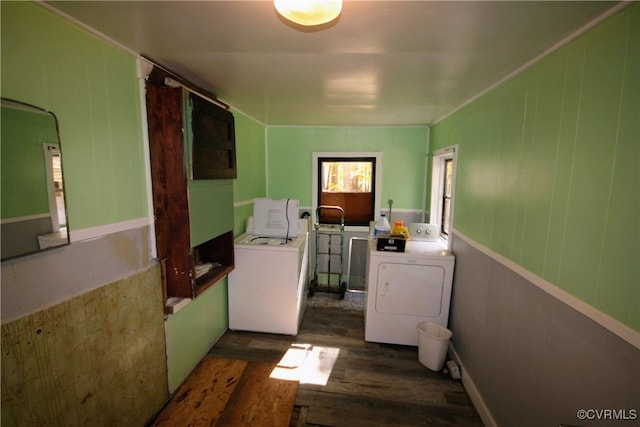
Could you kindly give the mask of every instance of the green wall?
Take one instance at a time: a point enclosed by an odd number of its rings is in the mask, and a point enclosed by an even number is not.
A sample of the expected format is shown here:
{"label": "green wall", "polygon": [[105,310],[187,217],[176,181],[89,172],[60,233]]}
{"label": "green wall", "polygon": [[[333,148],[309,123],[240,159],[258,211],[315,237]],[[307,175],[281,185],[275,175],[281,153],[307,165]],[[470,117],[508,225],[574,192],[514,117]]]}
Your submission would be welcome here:
{"label": "green wall", "polygon": [[634,5],[434,126],[431,132],[431,150],[459,143],[454,228],[632,328],[640,331],[640,150],[640,5]]}
{"label": "green wall", "polygon": [[234,115],[236,135],[237,179],[234,180],[234,202],[240,202],[252,199],[258,197],[264,197],[266,189],[265,180],[265,126],[241,113],[233,111]]}
{"label": "green wall", "polygon": [[246,229],[247,218],[253,214],[253,203],[251,202],[254,198],[265,197],[266,193],[265,150],[265,126],[238,111],[233,111],[235,123],[237,177],[233,183],[234,205],[234,235],[242,234]]}
{"label": "green wall", "polygon": [[135,56],[91,35],[39,6],[28,2],[1,2],[1,84],[2,96],[26,102],[52,111],[59,119],[70,230],[76,230],[148,216],[140,99]]}
{"label": "green wall", "polygon": [[41,214],[49,214],[49,204],[47,188],[46,165],[43,143],[58,143],[54,116],[3,107],[1,111],[1,135],[2,147],[1,165],[2,199],[0,204],[1,208],[1,218],[6,219]]}
{"label": "green wall", "polygon": [[186,378],[218,339],[228,329],[227,278],[226,277],[192,301],[184,308],[176,313],[167,317],[166,328],[169,391],[173,392]]}
{"label": "green wall", "polygon": [[393,209],[422,209],[423,180],[427,142],[427,127],[270,127],[267,132],[268,138],[268,193],[270,198],[295,198],[300,200],[301,206],[312,206],[312,152],[382,152],[382,199],[379,206],[385,207],[388,199],[394,199]]}

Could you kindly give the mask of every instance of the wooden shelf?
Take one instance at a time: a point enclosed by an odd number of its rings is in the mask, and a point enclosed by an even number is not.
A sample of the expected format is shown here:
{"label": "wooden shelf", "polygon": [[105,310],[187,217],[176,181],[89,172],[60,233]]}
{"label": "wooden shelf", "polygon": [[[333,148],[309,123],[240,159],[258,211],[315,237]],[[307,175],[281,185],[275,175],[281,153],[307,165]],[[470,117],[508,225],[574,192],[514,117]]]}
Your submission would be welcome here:
{"label": "wooden shelf", "polygon": [[220,266],[213,269],[195,280],[195,295],[196,297],[201,294],[228,274],[235,268],[232,266]]}
{"label": "wooden shelf", "polygon": [[233,235],[233,231],[229,231],[221,235],[199,245],[193,248],[193,257],[195,265],[212,262],[214,266],[210,271],[195,279],[194,294],[197,296],[221,279],[234,269],[234,258]]}

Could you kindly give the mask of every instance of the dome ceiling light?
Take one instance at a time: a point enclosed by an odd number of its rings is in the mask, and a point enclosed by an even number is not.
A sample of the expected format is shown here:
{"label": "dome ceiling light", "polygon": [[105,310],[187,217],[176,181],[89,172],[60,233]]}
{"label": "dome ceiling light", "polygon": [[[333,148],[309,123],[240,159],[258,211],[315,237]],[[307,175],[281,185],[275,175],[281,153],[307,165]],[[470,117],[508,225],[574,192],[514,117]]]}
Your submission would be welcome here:
{"label": "dome ceiling light", "polygon": [[277,12],[285,18],[297,24],[305,26],[314,26],[327,23],[337,18],[341,12],[342,6],[342,0],[274,0],[274,4]]}

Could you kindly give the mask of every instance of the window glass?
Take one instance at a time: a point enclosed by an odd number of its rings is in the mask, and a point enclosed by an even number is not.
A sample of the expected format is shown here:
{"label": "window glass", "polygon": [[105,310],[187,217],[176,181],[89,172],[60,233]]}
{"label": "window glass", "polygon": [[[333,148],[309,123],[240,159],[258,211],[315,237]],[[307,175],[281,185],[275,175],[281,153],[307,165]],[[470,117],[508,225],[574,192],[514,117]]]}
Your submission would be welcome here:
{"label": "window glass", "polygon": [[[319,205],[338,206],[344,209],[345,219],[345,225],[368,225],[374,218],[374,204],[375,158],[318,158]],[[338,210],[322,210],[320,218],[320,223],[339,223],[341,219]]]}
{"label": "window glass", "polygon": [[53,181],[55,189],[55,193],[56,207],[58,214],[58,220],[60,226],[66,226],[66,218],[63,183],[62,174],[61,157],[58,150],[57,154],[52,157],[52,161]]}
{"label": "window glass", "polygon": [[442,195],[443,193],[442,207],[441,230],[442,234],[448,235],[450,230],[450,217],[451,203],[452,187],[453,165],[453,159],[446,159],[444,162],[444,171],[443,188]]}
{"label": "window glass", "polygon": [[322,191],[329,192],[329,191],[340,192],[371,192],[372,162],[323,161],[322,166]]}

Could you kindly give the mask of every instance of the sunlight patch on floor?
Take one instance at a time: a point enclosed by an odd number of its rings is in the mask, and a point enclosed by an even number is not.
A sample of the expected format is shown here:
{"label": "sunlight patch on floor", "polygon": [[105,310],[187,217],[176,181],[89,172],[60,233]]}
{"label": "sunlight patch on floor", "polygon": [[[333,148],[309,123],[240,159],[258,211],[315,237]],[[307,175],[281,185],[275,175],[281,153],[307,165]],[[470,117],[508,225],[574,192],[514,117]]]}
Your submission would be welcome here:
{"label": "sunlight patch on floor", "polygon": [[298,381],[302,384],[326,385],[340,352],[340,348],[314,346],[310,344],[293,343],[269,377],[284,380]]}

